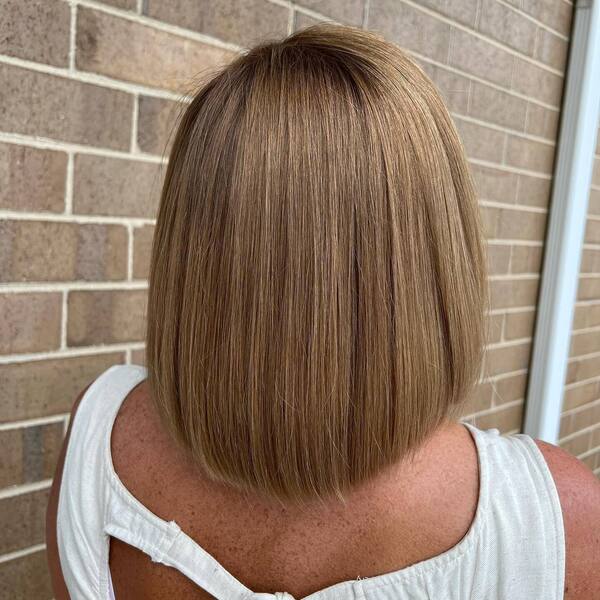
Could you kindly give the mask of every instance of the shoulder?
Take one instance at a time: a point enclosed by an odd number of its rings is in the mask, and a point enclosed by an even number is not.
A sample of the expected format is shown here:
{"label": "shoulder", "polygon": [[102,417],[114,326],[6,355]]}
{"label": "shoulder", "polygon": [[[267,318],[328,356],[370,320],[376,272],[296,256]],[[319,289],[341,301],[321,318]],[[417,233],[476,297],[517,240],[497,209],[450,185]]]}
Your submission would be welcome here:
{"label": "shoulder", "polygon": [[555,482],[562,509],[566,544],[565,600],[579,600],[600,597],[600,571],[598,567],[598,558],[600,554],[600,481],[584,463],[560,447],[540,440],[534,439],[544,457]]}

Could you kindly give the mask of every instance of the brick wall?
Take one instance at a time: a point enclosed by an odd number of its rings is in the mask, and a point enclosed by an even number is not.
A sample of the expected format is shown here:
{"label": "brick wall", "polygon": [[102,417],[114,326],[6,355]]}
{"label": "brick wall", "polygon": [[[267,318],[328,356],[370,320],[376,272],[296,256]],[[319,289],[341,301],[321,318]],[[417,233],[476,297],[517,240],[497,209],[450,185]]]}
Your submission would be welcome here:
{"label": "brick wall", "polygon": [[[327,19],[374,29],[406,48],[432,77],[444,95],[463,138],[478,187],[488,237],[493,304],[490,319],[491,338],[481,384],[469,400],[465,419],[483,428],[498,427],[504,432],[519,431],[521,424],[571,20],[573,5],[565,0],[301,0],[218,0],[205,4],[192,0],[0,0],[0,203],[0,443],[6,458],[0,465],[0,598],[51,598],[44,558],[43,516],[50,480],[71,404],[78,392],[106,367],[119,362],[143,363],[143,339],[147,266],[165,147],[179,108],[180,94],[249,44]],[[564,444],[586,438],[576,450],[586,453],[599,444],[598,429],[592,442],[591,425],[599,422],[600,363],[593,346],[600,319],[597,309],[600,229],[599,169],[597,164],[583,269],[595,274],[583,276],[563,425]],[[585,459],[597,462],[598,452]]]}
{"label": "brick wall", "polygon": [[577,456],[600,476],[600,135],[597,140],[589,202],[585,237],[581,261],[579,282],[571,342],[569,360],[560,429],[560,445]]}

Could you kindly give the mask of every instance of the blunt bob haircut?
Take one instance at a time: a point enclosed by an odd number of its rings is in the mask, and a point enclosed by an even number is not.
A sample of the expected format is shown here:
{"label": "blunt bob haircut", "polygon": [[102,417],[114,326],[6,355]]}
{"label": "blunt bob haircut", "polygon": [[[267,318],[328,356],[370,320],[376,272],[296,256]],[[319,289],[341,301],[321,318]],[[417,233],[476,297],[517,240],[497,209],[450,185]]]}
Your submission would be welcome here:
{"label": "blunt bob haircut", "polygon": [[330,24],[320,24],[246,50],[204,83],[180,118],[166,170],[151,257],[146,341],[148,382],[161,419],[197,466],[212,480],[283,502],[339,497],[392,464],[407,457],[441,424],[460,415],[461,405],[479,378],[485,341],[487,301],[486,253],[474,183],[458,133],[438,90],[427,75],[402,49],[370,31]]}

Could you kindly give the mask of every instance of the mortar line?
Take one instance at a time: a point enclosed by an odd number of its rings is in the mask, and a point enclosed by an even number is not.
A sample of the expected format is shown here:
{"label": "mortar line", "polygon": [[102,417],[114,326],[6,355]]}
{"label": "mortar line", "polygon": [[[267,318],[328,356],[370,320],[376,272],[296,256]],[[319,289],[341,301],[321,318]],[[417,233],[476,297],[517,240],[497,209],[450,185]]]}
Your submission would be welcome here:
{"label": "mortar line", "polygon": [[18,363],[35,362],[45,360],[51,360],[67,358],[82,358],[86,356],[99,355],[125,352],[127,348],[138,349],[144,349],[145,344],[142,340],[138,342],[133,342],[75,347],[70,347],[64,350],[60,350],[44,352],[16,354],[0,356],[0,364],[6,365]]}
{"label": "mortar line", "polygon": [[546,30],[564,41],[569,42],[569,37],[553,28],[547,24],[539,20],[535,17],[527,13],[522,9],[507,3],[505,0],[497,0],[500,4],[512,10],[520,15],[526,19],[533,22],[541,28]]}
{"label": "mortar line", "polygon": [[[184,91],[178,92],[144,85],[117,79],[107,76],[85,71],[78,70],[71,72],[67,69],[43,64],[28,60],[0,54],[0,63],[16,66],[34,71],[57,76],[73,80],[109,88],[130,93],[138,93],[149,96],[168,99],[187,103],[191,101],[191,96]],[[414,57],[427,63],[438,67],[446,71],[480,83],[500,91],[556,112],[560,112],[560,107],[548,103],[539,99],[482,78],[476,75],[426,56],[416,51],[405,48],[406,52]]]}
{"label": "mortar line", "polygon": [[34,553],[42,551],[46,549],[46,544],[40,543],[26,548],[0,555],[0,563],[8,562],[17,559],[22,558]]}
{"label": "mortar line", "polygon": [[131,94],[136,92],[148,96],[167,99],[177,101],[190,101],[190,97],[186,94],[149,86],[112,78],[108,76],[81,70],[70,71],[68,67],[57,67],[25,59],[0,54],[0,64],[5,64],[44,74],[56,76],[65,79],[98,86],[114,90]]}
{"label": "mortar line", "polygon": [[98,2],[94,0],[62,0],[68,2],[74,2],[75,4],[117,17],[160,31],[182,38],[199,42],[208,45],[235,52],[243,51],[244,47],[207,34],[188,29],[156,19],[146,15],[122,9]]}
{"label": "mortar line", "polygon": [[520,203],[506,203],[493,200],[488,200],[483,198],[479,198],[479,204],[486,207],[521,211],[525,212],[529,212],[537,214],[548,214],[548,208],[519,204]]}
{"label": "mortar line", "polygon": [[98,215],[68,214],[60,213],[39,213],[24,211],[0,210],[0,219],[59,222],[68,223],[88,224],[125,225],[130,224],[138,226],[147,225],[154,225],[156,220],[152,218],[130,217],[125,217]]}
{"label": "mortar line", "polygon": [[0,293],[25,293],[87,291],[115,291],[138,290],[146,290],[148,286],[147,280],[135,280],[131,281],[123,280],[115,280],[111,281],[100,281],[92,282],[82,281],[60,282],[56,283],[52,282],[30,282],[6,284],[0,284]]}
{"label": "mortar line", "polygon": [[579,436],[579,435],[587,433],[595,430],[596,429],[600,428],[600,421],[599,423],[595,423],[589,426],[587,426],[569,434],[559,439],[559,443],[566,442]]}
{"label": "mortar line", "polygon": [[7,431],[41,426],[54,424],[62,422],[69,413],[60,414],[43,417],[0,423],[0,431]]}
{"label": "mortar line", "polygon": [[71,0],[69,1],[70,9],[70,19],[69,42],[69,52],[68,59],[69,69],[73,74],[75,71],[75,62],[76,42],[77,20],[77,7],[75,3]]}
{"label": "mortar line", "polygon": [[11,498],[46,489],[50,487],[53,479],[49,478],[40,481],[11,486],[0,490],[0,499]]}
{"label": "mortar line", "polygon": [[159,164],[167,164],[168,161],[157,155],[153,155],[145,153],[132,154],[128,151],[124,151],[84,145],[70,142],[55,140],[49,138],[29,136],[21,134],[15,133],[0,132],[0,142],[2,142],[30,147],[98,156],[107,157]]}

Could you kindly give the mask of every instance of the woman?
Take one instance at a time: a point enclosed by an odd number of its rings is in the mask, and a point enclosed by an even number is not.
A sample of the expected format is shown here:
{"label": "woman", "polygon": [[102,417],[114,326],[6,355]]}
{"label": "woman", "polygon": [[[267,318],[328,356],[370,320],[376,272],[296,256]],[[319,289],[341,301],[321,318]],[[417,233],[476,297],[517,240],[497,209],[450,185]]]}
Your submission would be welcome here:
{"label": "woman", "polygon": [[154,238],[149,289],[146,367],[117,364],[100,375],[79,397],[53,488],[48,513],[48,555],[57,599],[283,599],[524,599],[599,598],[600,485],[586,466],[558,448],[523,435],[504,436],[457,421],[480,372],[487,306],[486,261],[474,186],[457,132],[436,88],[418,65],[397,47],[364,30],[322,24],[253,49],[222,70],[199,91],[183,115],[171,151]]}

